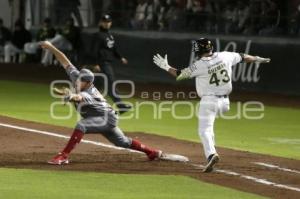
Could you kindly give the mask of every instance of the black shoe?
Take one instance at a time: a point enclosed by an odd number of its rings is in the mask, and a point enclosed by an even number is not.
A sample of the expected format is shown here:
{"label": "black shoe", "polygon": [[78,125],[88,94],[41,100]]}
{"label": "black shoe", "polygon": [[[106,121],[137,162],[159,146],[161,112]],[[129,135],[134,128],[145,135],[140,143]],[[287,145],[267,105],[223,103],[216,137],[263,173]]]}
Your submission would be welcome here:
{"label": "black shoe", "polygon": [[210,156],[209,156],[208,160],[208,164],[204,167],[203,172],[206,173],[212,172],[215,165],[219,162],[220,158],[219,158],[218,154],[214,154]]}
{"label": "black shoe", "polygon": [[129,110],[133,107],[127,104],[125,104],[121,103],[123,104],[118,104],[117,106],[119,110],[118,111],[119,114],[122,114],[129,111]]}

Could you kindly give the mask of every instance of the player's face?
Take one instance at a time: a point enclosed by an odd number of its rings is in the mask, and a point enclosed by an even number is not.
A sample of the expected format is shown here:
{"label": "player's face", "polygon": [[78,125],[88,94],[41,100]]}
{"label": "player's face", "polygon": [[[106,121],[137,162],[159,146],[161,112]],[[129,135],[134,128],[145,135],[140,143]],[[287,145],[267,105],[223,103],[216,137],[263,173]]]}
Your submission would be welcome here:
{"label": "player's face", "polygon": [[112,22],[108,22],[102,21],[101,23],[100,21],[100,26],[105,29],[107,29],[107,30],[111,28],[112,24]]}
{"label": "player's face", "polygon": [[77,92],[81,92],[81,91],[85,90],[90,87],[91,83],[82,81],[78,79],[76,82],[76,90]]}

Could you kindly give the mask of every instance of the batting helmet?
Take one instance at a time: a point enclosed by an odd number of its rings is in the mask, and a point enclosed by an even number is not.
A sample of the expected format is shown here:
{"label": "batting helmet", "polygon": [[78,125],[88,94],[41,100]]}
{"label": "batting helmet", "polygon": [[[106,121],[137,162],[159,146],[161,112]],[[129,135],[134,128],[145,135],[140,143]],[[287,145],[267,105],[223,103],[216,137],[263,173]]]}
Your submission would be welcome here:
{"label": "batting helmet", "polygon": [[93,72],[92,72],[88,69],[81,69],[80,72],[79,77],[81,81],[86,82],[94,82],[94,77],[95,79]]}
{"label": "batting helmet", "polygon": [[196,54],[201,55],[206,54],[204,53],[208,53],[212,51],[213,51],[213,45],[211,41],[206,38],[200,38],[200,39],[193,41],[193,50]]}

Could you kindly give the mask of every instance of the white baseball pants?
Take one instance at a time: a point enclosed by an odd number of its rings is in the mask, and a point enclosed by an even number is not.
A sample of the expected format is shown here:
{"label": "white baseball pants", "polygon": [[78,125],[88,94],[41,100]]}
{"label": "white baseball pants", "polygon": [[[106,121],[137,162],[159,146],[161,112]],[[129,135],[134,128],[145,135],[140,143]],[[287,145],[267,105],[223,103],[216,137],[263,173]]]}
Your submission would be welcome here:
{"label": "white baseball pants", "polygon": [[230,104],[229,99],[228,97],[212,96],[203,96],[201,99],[200,103],[199,112],[198,117],[199,115],[199,124],[198,131],[200,138],[201,138],[204,150],[205,156],[207,158],[211,155],[216,153],[214,135],[214,122],[217,115],[228,111],[229,109]]}

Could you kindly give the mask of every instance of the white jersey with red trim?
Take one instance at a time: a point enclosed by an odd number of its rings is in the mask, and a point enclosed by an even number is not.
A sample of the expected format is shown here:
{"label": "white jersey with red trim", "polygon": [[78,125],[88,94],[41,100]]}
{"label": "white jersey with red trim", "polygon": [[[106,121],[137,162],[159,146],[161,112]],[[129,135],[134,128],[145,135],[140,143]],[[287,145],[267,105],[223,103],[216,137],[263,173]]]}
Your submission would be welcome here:
{"label": "white jersey with red trim", "polygon": [[197,92],[200,97],[204,96],[217,95],[229,95],[232,90],[232,67],[242,61],[242,57],[239,53],[229,52],[223,51],[225,52],[216,52],[211,56],[202,58],[197,61],[189,67],[183,70],[184,71],[189,74],[190,78],[196,77],[196,88]]}

